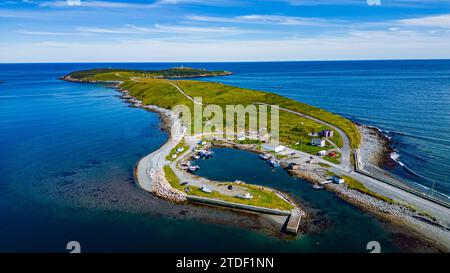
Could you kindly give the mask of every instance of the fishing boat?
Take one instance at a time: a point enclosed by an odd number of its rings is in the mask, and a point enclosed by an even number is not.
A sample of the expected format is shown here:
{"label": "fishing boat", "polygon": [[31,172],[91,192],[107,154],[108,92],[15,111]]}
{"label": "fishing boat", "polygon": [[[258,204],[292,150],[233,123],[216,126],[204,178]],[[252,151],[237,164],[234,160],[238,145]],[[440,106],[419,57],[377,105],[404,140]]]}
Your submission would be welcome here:
{"label": "fishing boat", "polygon": [[273,159],[271,159],[267,162],[269,163],[271,167],[276,167],[280,166],[279,162]]}
{"label": "fishing boat", "polygon": [[189,166],[187,170],[192,173],[193,173],[199,169],[200,169],[200,167],[196,165],[192,165],[194,166]]}
{"label": "fishing boat", "polygon": [[204,150],[199,150],[198,152],[198,156],[200,156],[200,158],[206,159],[212,157],[213,153],[212,151]]}
{"label": "fishing boat", "polygon": [[207,193],[211,193],[212,191],[212,190],[204,186],[201,186],[200,189],[201,191]]}

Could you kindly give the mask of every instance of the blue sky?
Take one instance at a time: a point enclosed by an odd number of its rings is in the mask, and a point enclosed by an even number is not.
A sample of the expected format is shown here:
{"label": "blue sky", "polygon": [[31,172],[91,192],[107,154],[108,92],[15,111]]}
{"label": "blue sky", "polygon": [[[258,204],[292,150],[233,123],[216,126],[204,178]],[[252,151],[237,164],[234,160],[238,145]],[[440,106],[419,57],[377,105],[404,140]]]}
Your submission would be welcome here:
{"label": "blue sky", "polygon": [[234,0],[106,0],[102,1],[86,0],[6,0],[0,2],[0,62],[116,62],[139,61],[146,62],[237,61],[379,59],[403,59],[450,58],[450,0],[381,0],[381,5],[368,5],[378,0],[269,0],[254,1]]}

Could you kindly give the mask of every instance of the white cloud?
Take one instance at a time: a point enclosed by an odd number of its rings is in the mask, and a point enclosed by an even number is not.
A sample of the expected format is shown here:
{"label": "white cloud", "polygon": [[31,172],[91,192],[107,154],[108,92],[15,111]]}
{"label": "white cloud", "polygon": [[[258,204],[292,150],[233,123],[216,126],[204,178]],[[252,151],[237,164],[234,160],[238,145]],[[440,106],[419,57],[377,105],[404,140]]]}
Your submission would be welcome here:
{"label": "white cloud", "polygon": [[154,26],[156,30],[163,32],[172,33],[222,33],[220,34],[229,33],[234,33],[236,34],[245,32],[245,31],[237,29],[238,28],[222,27],[201,27],[183,26],[179,26],[163,25],[157,24]]}
{"label": "white cloud", "polygon": [[115,28],[110,28],[88,27],[79,27],[75,30],[78,32],[85,33],[110,34],[132,34],[155,33],[165,33],[184,34],[188,35],[197,33],[222,34],[237,34],[249,32],[237,28],[225,27],[199,27],[195,26],[175,25],[167,25],[155,24],[151,27],[141,27],[130,24],[124,25],[126,26]]}
{"label": "white cloud", "polygon": [[67,0],[66,3],[67,1],[67,5],[72,6],[81,6],[81,0]]}
{"label": "white cloud", "polygon": [[419,27],[425,27],[446,28],[450,28],[450,14],[442,14],[444,15],[429,16],[423,17],[398,20],[396,22],[402,25],[408,26]]}
{"label": "white cloud", "polygon": [[269,24],[290,25],[318,26],[325,26],[338,23],[330,20],[320,19],[321,18],[301,17],[287,16],[275,15],[255,14],[246,15],[233,17],[223,17],[205,16],[201,16],[195,15],[187,16],[188,19],[196,21],[211,22],[241,23]]}
{"label": "white cloud", "polygon": [[65,1],[49,1],[43,2],[39,4],[40,7],[63,8],[71,7],[76,6],[80,7],[101,8],[137,8],[135,9],[142,8],[152,8],[156,6],[153,4],[142,4],[136,3],[118,2],[102,1],[70,0]]}
{"label": "white cloud", "polygon": [[[277,0],[283,2],[284,2],[293,6],[325,6],[327,5],[346,6],[350,5],[355,6],[365,6],[369,5],[367,0]],[[448,0],[380,0],[381,6],[396,7],[426,7],[435,6],[443,4],[448,4]]]}
{"label": "white cloud", "polygon": [[306,5],[304,6],[315,5],[362,5],[366,4],[366,0],[282,0],[282,1],[294,6],[299,6]]}
{"label": "white cloud", "polygon": [[75,35],[78,33],[70,32],[60,32],[42,31],[34,31],[24,30],[20,30],[16,32],[18,33],[27,35],[46,36],[70,36]]}
{"label": "white cloud", "polygon": [[[327,60],[346,59],[350,60],[361,59],[389,59],[450,58],[450,50],[448,46],[450,42],[450,36],[436,36],[410,31],[393,32],[389,31],[355,31],[342,35],[333,35],[296,39],[264,39],[249,41],[208,39],[200,41],[184,40],[171,41],[159,39],[119,39],[115,44],[109,41],[99,42],[83,42],[75,43],[52,41],[33,43],[8,44],[0,47],[0,59],[4,62],[102,62],[152,61],[156,62],[179,61],[259,61],[282,60]],[[68,50],[72,53],[67,54]]]}
{"label": "white cloud", "polygon": [[64,8],[75,6],[93,8],[123,8],[142,9],[153,8],[162,6],[166,5],[185,4],[197,4],[215,6],[229,5],[236,4],[236,2],[232,0],[170,0],[148,1],[148,3],[126,2],[107,1],[83,0],[68,0],[64,1],[60,0],[61,1],[49,1],[43,2],[38,5],[41,7]]}

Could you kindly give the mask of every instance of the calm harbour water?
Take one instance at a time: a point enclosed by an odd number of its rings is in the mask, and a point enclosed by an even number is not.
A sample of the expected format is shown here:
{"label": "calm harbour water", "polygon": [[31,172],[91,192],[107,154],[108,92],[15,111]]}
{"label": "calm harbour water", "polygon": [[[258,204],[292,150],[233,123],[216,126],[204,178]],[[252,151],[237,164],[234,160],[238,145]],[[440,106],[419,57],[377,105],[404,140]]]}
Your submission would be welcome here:
{"label": "calm harbour water", "polygon": [[[255,162],[253,154],[226,151],[218,152],[216,158],[204,164],[227,164],[228,172],[214,171],[203,175],[225,180],[241,179],[263,184],[276,182],[279,189],[287,191],[297,199],[308,204],[327,225],[322,230],[297,237],[286,239],[231,225],[226,226],[204,221],[199,217],[176,216],[178,212],[162,214],[159,209],[172,210],[171,206],[157,200],[137,189],[133,182],[132,169],[139,158],[160,146],[168,136],[159,129],[160,121],[156,114],[130,107],[119,98],[116,91],[101,85],[78,84],[59,81],[58,77],[74,70],[98,67],[117,67],[147,69],[169,68],[181,64],[24,64],[0,66],[0,110],[0,251],[65,251],[65,244],[71,240],[79,240],[86,251],[315,251],[365,251],[365,244],[372,240],[381,241],[385,251],[400,251],[395,244],[397,233],[387,230],[381,222],[340,200],[330,193],[313,191],[308,183],[289,177],[284,171],[274,171],[259,161]],[[389,62],[246,63],[186,64],[182,65],[212,69],[225,69],[237,73],[233,76],[204,79],[274,92],[325,108],[353,119],[391,131],[403,163],[422,176],[439,181],[439,190],[449,193],[447,176],[450,172],[446,159],[450,154],[449,142],[450,108],[449,81],[450,61],[395,63]],[[250,173],[245,164],[256,164]],[[429,183],[416,178],[419,183]]]}

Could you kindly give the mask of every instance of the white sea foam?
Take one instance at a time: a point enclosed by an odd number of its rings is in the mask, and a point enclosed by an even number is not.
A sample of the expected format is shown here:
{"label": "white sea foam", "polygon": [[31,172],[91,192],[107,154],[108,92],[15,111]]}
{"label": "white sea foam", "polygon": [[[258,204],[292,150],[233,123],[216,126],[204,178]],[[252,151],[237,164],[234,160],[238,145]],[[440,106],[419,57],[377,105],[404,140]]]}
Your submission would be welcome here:
{"label": "white sea foam", "polygon": [[405,164],[399,160],[400,156],[398,153],[394,152],[393,151],[390,155],[390,158],[396,162],[403,167],[405,167]]}

